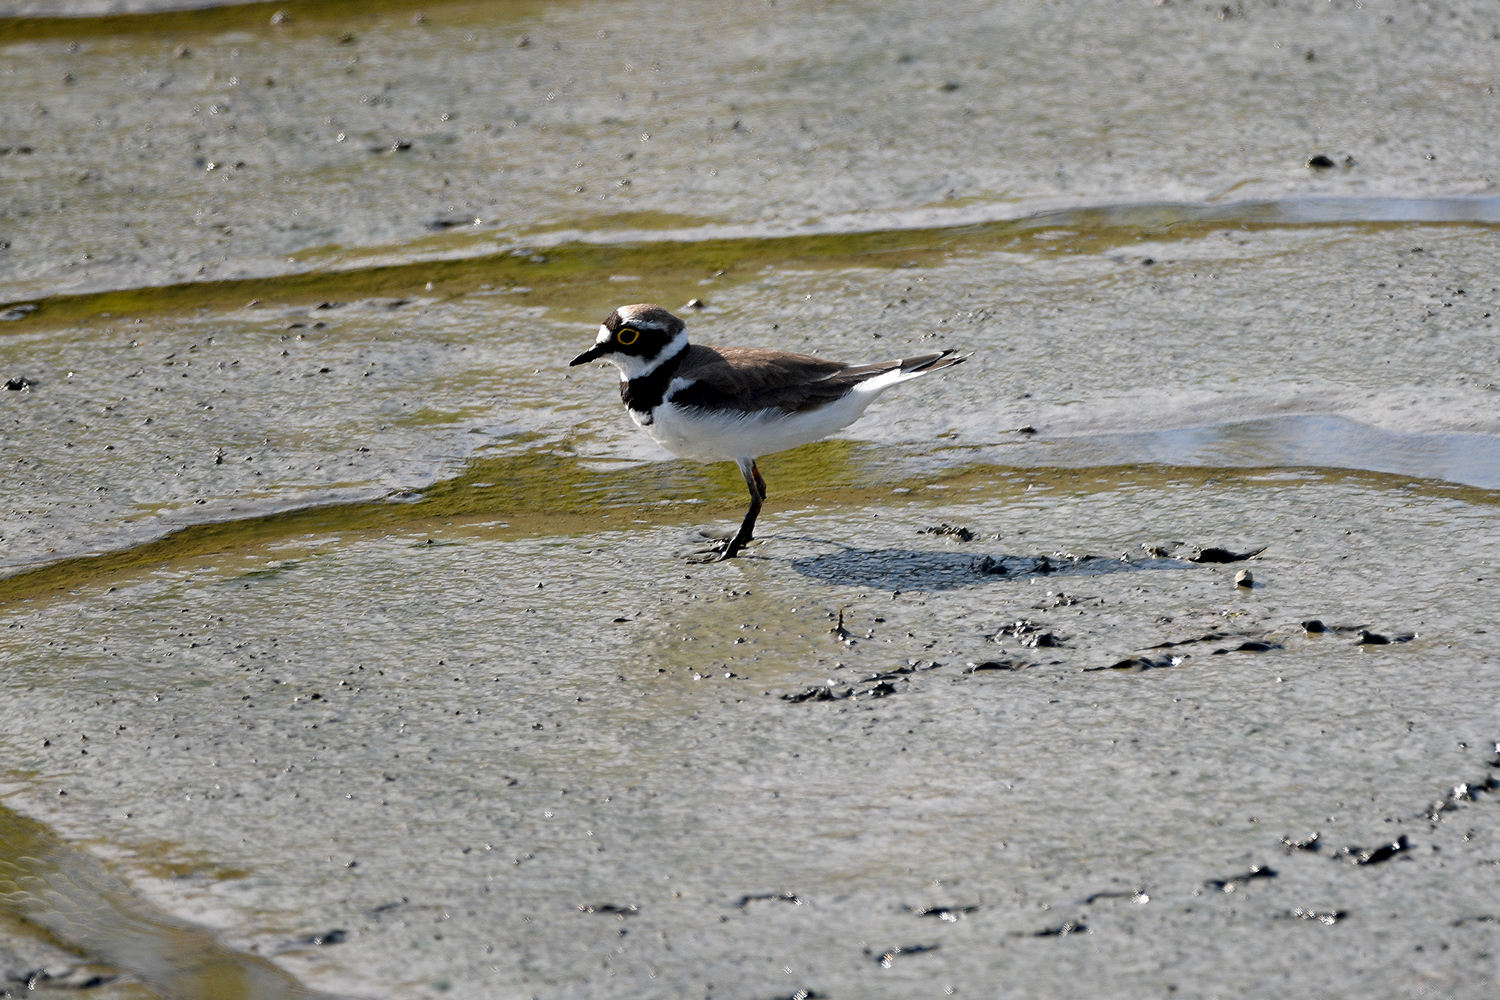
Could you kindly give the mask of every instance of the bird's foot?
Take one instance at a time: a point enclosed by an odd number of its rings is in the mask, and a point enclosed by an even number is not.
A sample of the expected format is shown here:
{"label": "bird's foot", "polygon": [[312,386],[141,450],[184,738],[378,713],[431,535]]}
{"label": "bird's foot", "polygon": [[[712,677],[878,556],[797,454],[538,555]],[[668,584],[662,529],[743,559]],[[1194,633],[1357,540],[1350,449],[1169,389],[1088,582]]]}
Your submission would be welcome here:
{"label": "bird's foot", "polygon": [[731,537],[727,536],[716,540],[708,548],[697,551],[687,558],[687,562],[694,564],[705,564],[723,561],[734,558],[741,552],[751,539],[737,534]]}

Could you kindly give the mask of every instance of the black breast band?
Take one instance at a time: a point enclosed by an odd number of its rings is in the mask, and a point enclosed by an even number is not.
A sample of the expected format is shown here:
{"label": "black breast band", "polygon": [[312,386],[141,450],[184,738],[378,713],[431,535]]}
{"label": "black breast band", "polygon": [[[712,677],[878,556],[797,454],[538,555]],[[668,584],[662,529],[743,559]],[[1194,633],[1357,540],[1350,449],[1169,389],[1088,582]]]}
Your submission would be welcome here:
{"label": "black breast band", "polygon": [[653,423],[652,411],[662,403],[668,386],[689,349],[685,346],[678,353],[658,364],[656,368],[647,374],[621,383],[621,397],[628,409],[636,413],[645,414],[644,424]]}

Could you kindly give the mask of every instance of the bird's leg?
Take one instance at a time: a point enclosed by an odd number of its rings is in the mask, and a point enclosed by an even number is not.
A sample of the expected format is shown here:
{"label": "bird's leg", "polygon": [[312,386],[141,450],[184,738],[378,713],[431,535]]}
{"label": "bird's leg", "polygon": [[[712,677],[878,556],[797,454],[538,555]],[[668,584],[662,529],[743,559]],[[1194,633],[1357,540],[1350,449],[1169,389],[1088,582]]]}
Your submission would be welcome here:
{"label": "bird's leg", "polygon": [[692,560],[705,562],[727,560],[735,557],[753,537],[753,530],[766,495],[765,483],[753,459],[745,458],[736,460],[751,497],[751,504],[738,531],[732,539],[715,546],[706,553],[707,558]]}

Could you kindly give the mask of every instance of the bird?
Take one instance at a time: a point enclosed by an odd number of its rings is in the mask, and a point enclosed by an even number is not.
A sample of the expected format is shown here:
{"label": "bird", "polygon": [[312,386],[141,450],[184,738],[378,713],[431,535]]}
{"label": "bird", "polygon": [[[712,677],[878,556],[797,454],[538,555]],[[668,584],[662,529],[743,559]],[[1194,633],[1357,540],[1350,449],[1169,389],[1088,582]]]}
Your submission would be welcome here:
{"label": "bird", "polygon": [[704,463],[735,461],[750,493],[750,506],[736,534],[705,552],[703,562],[735,558],[750,540],[768,491],[756,458],[822,439],[855,421],[883,391],[898,383],[952,367],[968,359],[950,349],[887,362],[855,364],[777,350],[693,345],[688,340],[684,321],[661,306],[643,303],[617,307],[600,325],[594,344],[569,362],[572,367],[603,359],[619,368],[621,397],[634,424],[676,456]]}

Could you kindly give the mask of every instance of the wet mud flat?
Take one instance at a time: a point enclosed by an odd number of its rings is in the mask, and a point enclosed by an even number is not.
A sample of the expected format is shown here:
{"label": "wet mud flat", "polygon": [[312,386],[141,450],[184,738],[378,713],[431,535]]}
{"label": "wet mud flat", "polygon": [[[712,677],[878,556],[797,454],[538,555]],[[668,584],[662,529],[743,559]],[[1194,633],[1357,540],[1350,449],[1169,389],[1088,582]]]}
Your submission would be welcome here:
{"label": "wet mud flat", "polygon": [[[1500,795],[1495,515],[1500,474],[1494,5],[1200,3],[706,8],[669,3],[191,4],[15,1],[0,6],[0,995],[111,997],[642,997],[1183,996],[1470,997],[1500,992]],[[612,307],[645,299],[682,311],[695,340],[873,360],[953,347],[973,355],[959,372],[903,387],[838,439],[763,460],[772,496],[746,558],[702,567],[684,559],[744,510],[735,470],[663,461],[622,416],[609,373],[564,367]]]}
{"label": "wet mud flat", "polygon": [[[1163,989],[1265,995],[1295,989],[1349,997],[1494,990],[1500,767],[1495,751],[1500,649],[1489,626],[1496,550],[1492,493],[1365,474],[1132,471],[1101,480],[993,477],[876,505],[806,505],[771,519],[747,559],[688,567],[695,524],[523,539],[476,521],[370,537],[303,538],[297,559],[188,559],[136,580],[6,607],[7,746],[24,773],[6,802],[95,850],[163,907],[213,926],[238,953],[266,955],[319,989],[351,995],[742,996],[1030,993],[1040,981],[1071,997]],[[1179,554],[1263,552],[1232,563],[1173,558]]]}

